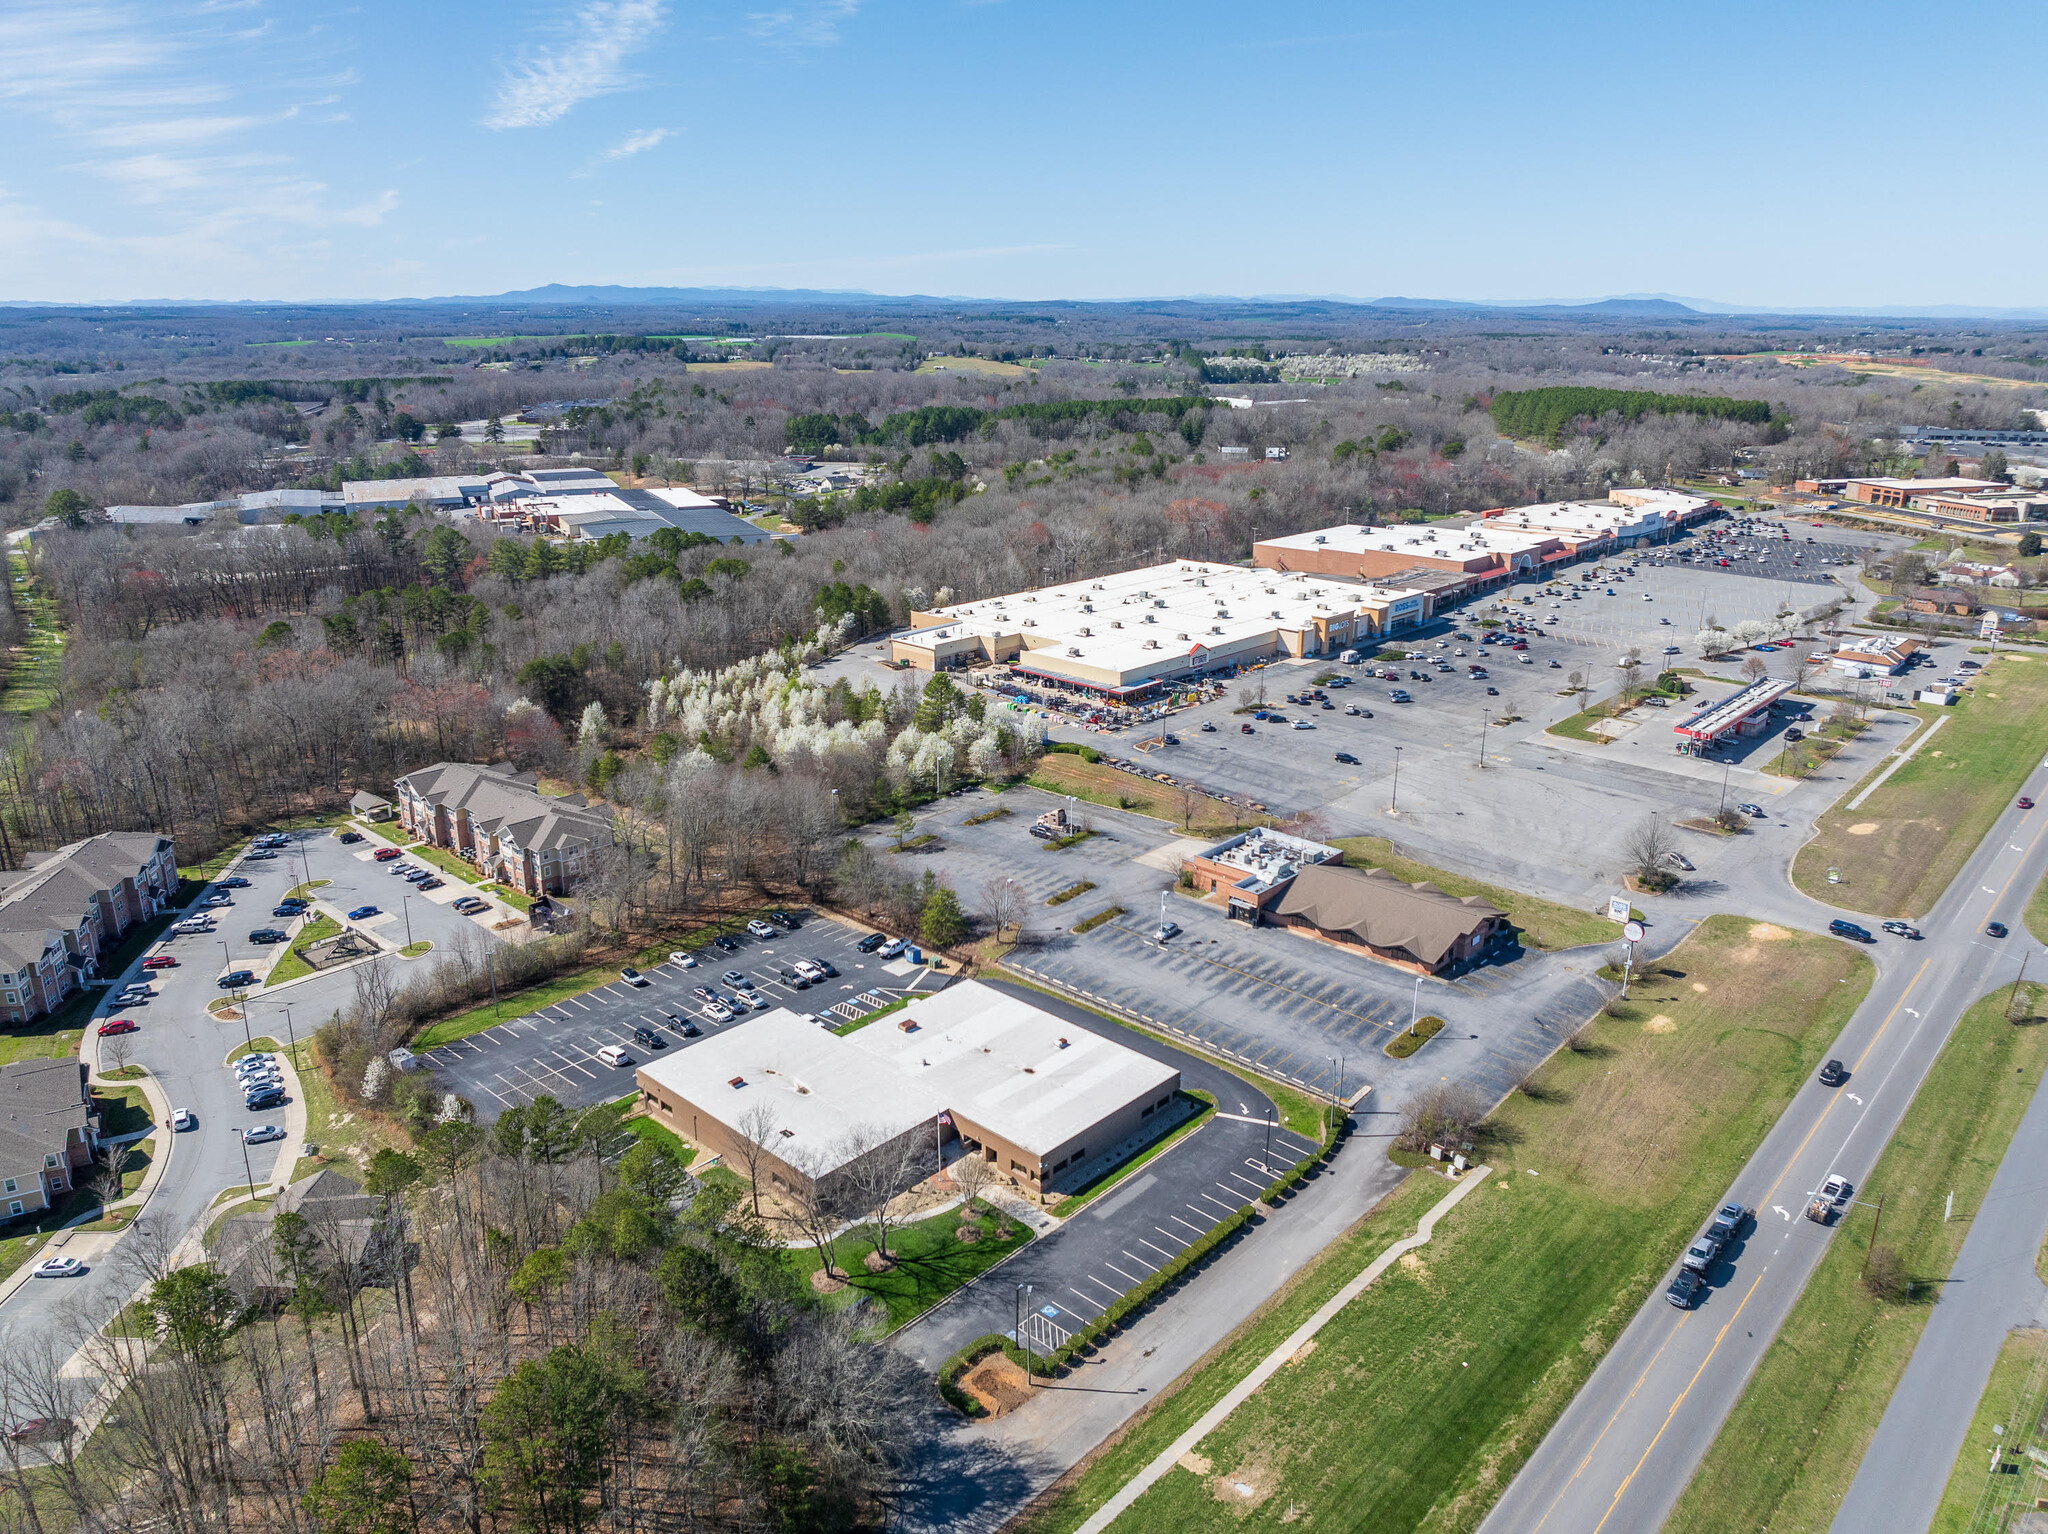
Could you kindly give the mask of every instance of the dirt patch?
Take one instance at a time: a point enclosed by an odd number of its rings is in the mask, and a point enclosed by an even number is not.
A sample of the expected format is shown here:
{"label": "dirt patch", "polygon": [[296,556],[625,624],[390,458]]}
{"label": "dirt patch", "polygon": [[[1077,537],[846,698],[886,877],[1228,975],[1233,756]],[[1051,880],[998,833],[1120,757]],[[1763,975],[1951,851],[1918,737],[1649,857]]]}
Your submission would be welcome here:
{"label": "dirt patch", "polygon": [[981,1232],[978,1227],[963,1223],[955,1229],[954,1236],[956,1240],[964,1244],[973,1244],[981,1238]]}
{"label": "dirt patch", "polygon": [[829,1275],[821,1268],[812,1272],[809,1279],[812,1289],[821,1295],[835,1294],[847,1287],[847,1281],[839,1277]]}
{"label": "dirt patch", "polygon": [[1317,1348],[1317,1340],[1312,1338],[1288,1358],[1289,1365],[1300,1364],[1310,1358]]}
{"label": "dirt patch", "polygon": [[1705,984],[1698,982],[1692,982],[1691,989],[1696,993],[1706,993],[1709,989]]}
{"label": "dirt patch", "polygon": [[1411,1251],[1403,1254],[1398,1260],[1399,1266],[1405,1271],[1418,1278],[1426,1278],[1429,1270],[1426,1262],[1418,1253]]}
{"label": "dirt patch", "polygon": [[1212,1479],[1211,1494],[1218,1501],[1243,1510],[1249,1510],[1258,1507],[1272,1494],[1274,1478],[1270,1472],[1260,1468],[1246,1467]]}
{"label": "dirt patch", "polygon": [[864,1257],[864,1264],[869,1272],[878,1274],[891,1270],[895,1265],[895,1259],[879,1252],[870,1250]]}
{"label": "dirt patch", "polygon": [[1866,836],[1874,833],[1880,828],[1878,822],[1860,822],[1846,827],[1847,834],[1858,836]]}
{"label": "dirt patch", "polygon": [[1642,1025],[1642,1031],[1655,1034],[1667,1034],[1676,1031],[1677,1024],[1672,1018],[1665,1014],[1660,1013],[1653,1016]]}
{"label": "dirt patch", "polygon": [[962,1379],[961,1384],[992,1416],[1000,1416],[1029,1401],[1032,1387],[1023,1369],[1000,1351],[980,1363]]}
{"label": "dirt patch", "polygon": [[1213,1470],[1211,1459],[1195,1451],[1190,1450],[1179,1457],[1177,1462],[1180,1467],[1200,1476],[1208,1476]]}
{"label": "dirt patch", "polygon": [[1747,935],[1752,942],[1777,942],[1790,940],[1793,934],[1786,929],[1767,923],[1755,923],[1750,926]]}

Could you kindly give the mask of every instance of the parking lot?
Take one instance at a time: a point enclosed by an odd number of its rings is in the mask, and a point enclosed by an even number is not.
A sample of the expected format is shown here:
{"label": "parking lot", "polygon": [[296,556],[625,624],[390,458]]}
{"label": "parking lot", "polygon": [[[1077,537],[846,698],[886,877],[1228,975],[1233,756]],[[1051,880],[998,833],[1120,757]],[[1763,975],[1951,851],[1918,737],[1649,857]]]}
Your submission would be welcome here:
{"label": "parking lot", "polygon": [[[642,972],[648,984],[640,988],[619,980],[537,1011],[512,1016],[488,1030],[423,1053],[420,1058],[488,1121],[504,1109],[547,1094],[572,1110],[616,1099],[633,1090],[633,1068],[652,1053],[634,1038],[634,1029],[646,1027],[666,1042],[662,1054],[689,1047],[693,1041],[667,1019],[670,1012],[687,1019],[704,1037],[745,1025],[749,1012],[721,1025],[702,1015],[696,985],[731,994],[735,988],[719,977],[730,969],[746,975],[775,1005],[841,1022],[914,989],[936,989],[943,981],[929,970],[855,951],[864,930],[811,913],[794,932],[766,940],[738,934],[739,951],[728,955],[706,945],[694,970],[667,962]],[[840,975],[800,990],[776,978],[776,968],[806,957],[826,959]],[[619,1067],[599,1062],[596,1052],[609,1044],[624,1048],[631,1059]],[[871,993],[881,1000],[869,1004],[857,1000]]]}

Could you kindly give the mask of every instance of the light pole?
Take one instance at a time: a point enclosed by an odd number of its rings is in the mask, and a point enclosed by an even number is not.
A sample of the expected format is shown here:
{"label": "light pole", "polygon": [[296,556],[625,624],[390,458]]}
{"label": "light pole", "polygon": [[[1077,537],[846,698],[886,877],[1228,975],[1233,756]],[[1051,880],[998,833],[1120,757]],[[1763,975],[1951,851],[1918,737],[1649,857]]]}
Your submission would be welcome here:
{"label": "light pole", "polygon": [[1729,774],[1732,769],[1732,757],[1724,763],[1724,781],[1721,789],[1720,804],[1717,814],[1717,820],[1720,814],[1725,813],[1726,803],[1726,793],[1728,785]]}
{"label": "light pole", "polygon": [[1419,988],[1425,977],[1418,974],[1411,997],[1411,1023],[1409,1031],[1411,1036],[1415,1035],[1419,1020]]}
{"label": "light pole", "polygon": [[409,896],[402,896],[402,910],[405,922],[407,935],[407,947],[412,946],[413,940],[412,930],[410,926],[409,911]]}
{"label": "light pole", "polygon": [[254,1199],[256,1190],[253,1181],[253,1171],[248,1157],[246,1137],[246,1130],[240,1126],[235,1127],[245,1163],[245,1175],[248,1179],[248,1190],[250,1198]]}
{"label": "light pole", "polygon": [[1488,722],[1485,706],[1482,704],[1481,727],[1479,734],[1479,747],[1476,767],[1480,770],[1484,770],[1485,766],[1484,753],[1484,738]]}
{"label": "light pole", "polygon": [[1394,748],[1394,764],[1391,795],[1388,814],[1393,815],[1397,814],[1398,796],[1398,775],[1402,748],[1397,744]]}
{"label": "light pole", "polygon": [[[1034,1286],[1029,1283],[1016,1284],[1013,1304],[1014,1316],[1014,1334],[1020,1350],[1026,1351],[1027,1357],[1035,1359],[1035,1351],[1031,1349],[1026,1339],[1023,1318],[1034,1294]],[[1027,1366],[1027,1388],[1030,1388],[1035,1370]]]}

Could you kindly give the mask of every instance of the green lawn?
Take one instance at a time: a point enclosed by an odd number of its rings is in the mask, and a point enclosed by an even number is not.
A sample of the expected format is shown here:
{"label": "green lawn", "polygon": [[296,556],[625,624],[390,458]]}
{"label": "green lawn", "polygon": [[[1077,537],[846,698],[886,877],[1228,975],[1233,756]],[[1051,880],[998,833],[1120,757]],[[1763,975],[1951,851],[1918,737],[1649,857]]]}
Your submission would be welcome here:
{"label": "green lawn", "polygon": [[[1936,1291],[1946,1277],[2013,1133],[2048,1064],[2048,1023],[2016,1027],[2004,1021],[2005,989],[2000,989],[1965,1012],[1858,1197],[1884,1201],[1883,1244],[1896,1249],[1923,1290],[1916,1302],[1888,1306],[1869,1295],[1859,1278],[1870,1233],[1870,1211],[1853,1207],[1667,1524],[1669,1534],[1719,1534],[1732,1529],[1826,1530],[1919,1338]],[[1953,1189],[1955,1218],[1944,1222],[1944,1200]],[[2029,986],[2037,1012],[2042,990]]]}
{"label": "green lawn", "polygon": [[[34,622],[35,628],[25,631],[25,642],[13,652],[0,698],[0,712],[21,715],[39,714],[51,708],[57,700],[64,642],[54,602],[43,593],[38,583],[32,580],[23,585],[11,585],[16,607],[25,622]],[[26,558],[20,551],[9,551],[6,568],[10,582],[28,573]]]}
{"label": "green lawn", "polygon": [[[1974,694],[1942,710],[1927,709],[1922,717],[1949,716],[1940,733],[1853,811],[1846,807],[1854,792],[1821,816],[1815,837],[1794,857],[1793,880],[1802,891],[1828,903],[1881,917],[1913,917],[1927,912],[2000,813],[2011,804],[2028,772],[2048,754],[2048,660],[2002,652],[1988,660]],[[1831,866],[1841,871],[1842,883],[1829,886],[1825,875]]]}
{"label": "green lawn", "polygon": [[111,1091],[103,1086],[95,1086],[93,1094],[101,1119],[100,1131],[103,1136],[118,1137],[153,1127],[153,1122],[146,1098],[139,1086],[128,1086]]}
{"label": "green lawn", "polygon": [[263,980],[264,986],[274,986],[317,972],[302,956],[301,949],[335,936],[342,930],[341,924],[331,917],[322,914],[316,916],[298,931]]}
{"label": "green lawn", "polygon": [[402,1136],[380,1119],[362,1112],[360,1103],[341,1101],[321,1069],[311,1039],[300,1039],[295,1053],[287,1048],[296,1069],[307,1122],[306,1136],[326,1160],[342,1160],[343,1170],[352,1170],[345,1153],[358,1150],[366,1155],[388,1146],[403,1148]]}
{"label": "green lawn", "polygon": [[2028,931],[2038,940],[2048,944],[2048,879],[2044,879],[2034,892],[2024,912],[2023,919]]}
{"label": "green lawn", "polygon": [[1613,710],[1608,704],[1602,703],[1575,714],[1547,727],[1546,733],[1598,744],[1606,744],[1607,737],[1594,732],[1591,727],[1595,723],[1612,717]]}
{"label": "green lawn", "polygon": [[679,1159],[683,1166],[689,1166],[697,1154],[696,1148],[653,1118],[643,1115],[625,1120],[623,1128],[642,1141],[667,1146]]}
{"label": "green lawn", "polygon": [[407,1046],[422,1052],[493,1027],[500,1021],[519,1017],[618,979],[618,967],[603,964],[501,997],[498,1003],[487,1002],[431,1024]]}
{"label": "green lawn", "polygon": [[1379,867],[1410,883],[1427,881],[1459,899],[1475,895],[1504,911],[1521,933],[1524,945],[1533,950],[1551,950],[1615,941],[1620,929],[1601,914],[1573,909],[1521,892],[1486,883],[1399,856],[1388,839],[1377,837],[1340,838],[1333,843],[1345,851],[1347,864],[1358,868]]}
{"label": "green lawn", "polygon": [[513,888],[499,884],[483,885],[483,892],[523,913],[530,913],[533,902],[531,897]]}
{"label": "green lawn", "polygon": [[[848,1286],[839,1296],[846,1304],[863,1297],[886,1308],[888,1331],[901,1326],[1029,1241],[1030,1230],[1012,1219],[1006,1241],[993,1236],[994,1218],[985,1213],[973,1224],[984,1233],[973,1243],[961,1242],[954,1233],[964,1224],[958,1209],[892,1230],[889,1243],[897,1265],[882,1273],[869,1273],[863,1260],[873,1249],[872,1236],[854,1231],[832,1244],[836,1263]],[[788,1258],[805,1279],[822,1265],[814,1248],[788,1248]]]}
{"label": "green lawn", "polygon": [[[1830,940],[1721,916],[1709,918],[1643,980],[1629,1003],[1593,1023],[1590,1050],[1559,1053],[1483,1127],[1478,1152],[1500,1170],[1440,1224],[1430,1245],[1409,1256],[1327,1325],[1311,1353],[1277,1375],[1196,1448],[1208,1470],[1171,1470],[1114,1525],[1119,1531],[1186,1530],[1298,1522],[1342,1529],[1465,1531],[1474,1528],[1639,1306],[1814,1066],[1865,993],[1874,970],[1866,956]],[[1039,1534],[1072,1530],[1305,1319],[1445,1193],[1441,1180],[1415,1175],[1382,1208],[1327,1249],[1286,1291],[1179,1383],[1105,1454],[1039,1509],[1028,1526]],[[1253,1485],[1254,1499],[1219,1498],[1215,1476]]]}
{"label": "green lawn", "polygon": [[485,882],[483,875],[476,867],[451,852],[421,842],[406,849],[407,857],[427,862],[451,876],[468,884],[477,884]]}
{"label": "green lawn", "polygon": [[2040,1471],[2021,1459],[2021,1474],[1990,1474],[1993,1449],[2001,1450],[2000,1464],[2010,1463],[2026,1446],[2041,1447],[2043,1390],[2048,1378],[2048,1332],[2029,1326],[2009,1333],[1983,1391],[1928,1534],[1972,1534],[1972,1530],[2004,1530],[2012,1527],[2013,1514],[2040,1490]]}
{"label": "green lawn", "polygon": [[85,1028],[103,993],[95,988],[74,995],[55,1011],[0,1032],[0,1064],[30,1059],[76,1056]]}

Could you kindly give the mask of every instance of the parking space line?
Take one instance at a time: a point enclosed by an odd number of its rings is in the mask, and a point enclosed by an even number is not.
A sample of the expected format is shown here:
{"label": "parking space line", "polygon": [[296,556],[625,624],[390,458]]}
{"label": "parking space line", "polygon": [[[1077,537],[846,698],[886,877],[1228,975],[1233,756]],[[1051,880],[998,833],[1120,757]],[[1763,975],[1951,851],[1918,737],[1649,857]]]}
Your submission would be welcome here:
{"label": "parking space line", "polygon": [[1139,1244],[1145,1245],[1170,1261],[1176,1254],[1161,1247],[1145,1238],[1139,1238]]}
{"label": "parking space line", "polygon": [[[1069,1292],[1075,1294],[1086,1304],[1093,1305],[1094,1307],[1093,1315],[1098,1315],[1102,1313],[1104,1307],[1098,1305],[1070,1285]],[[1082,1281],[1092,1281],[1084,1275]],[[1081,1312],[1070,1312],[1077,1315],[1081,1315]],[[1087,1319],[1093,1319],[1091,1314]]]}
{"label": "parking space line", "polygon": [[[1114,1264],[1105,1259],[1103,1265],[1109,1268],[1133,1286],[1137,1285],[1141,1280],[1125,1272]],[[1142,1267],[1144,1264],[1136,1264]]]}
{"label": "parking space line", "polygon": [[1191,1243],[1185,1241],[1170,1232],[1166,1232],[1162,1227],[1155,1225],[1155,1229],[1170,1242],[1177,1242],[1176,1251],[1183,1250]]}
{"label": "parking space line", "polygon": [[1206,1233],[1204,1227],[1199,1227],[1181,1219],[1177,1215],[1169,1214],[1168,1218],[1174,1219],[1176,1223],[1184,1226],[1198,1237]]}

